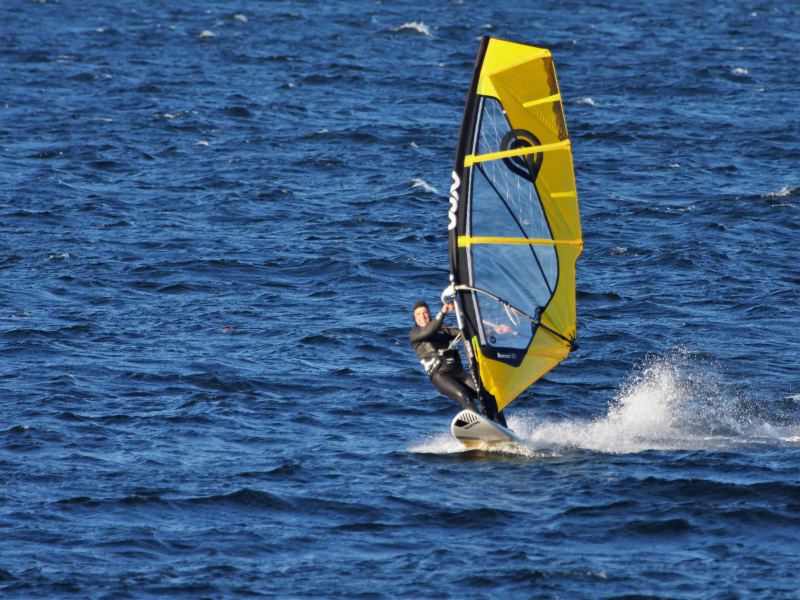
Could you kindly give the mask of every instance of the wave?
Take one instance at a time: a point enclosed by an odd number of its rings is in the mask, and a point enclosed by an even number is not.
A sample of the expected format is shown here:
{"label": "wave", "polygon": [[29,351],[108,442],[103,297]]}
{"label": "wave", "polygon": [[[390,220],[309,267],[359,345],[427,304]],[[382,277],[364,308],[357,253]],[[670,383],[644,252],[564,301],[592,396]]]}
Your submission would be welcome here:
{"label": "wave", "polygon": [[422,188],[423,191],[435,194],[439,194],[438,189],[428,183],[424,179],[416,178],[411,181],[411,188]]}
{"label": "wave", "polygon": [[800,186],[792,187],[788,186],[784,186],[776,192],[769,192],[761,195],[762,198],[784,198],[789,197],[800,196]]}
{"label": "wave", "polygon": [[414,21],[410,22],[407,22],[391,31],[396,32],[409,32],[422,34],[426,36],[432,36],[431,29],[423,22]]}
{"label": "wave", "polygon": [[684,518],[678,518],[658,519],[654,518],[652,519],[635,519],[625,522],[614,530],[614,533],[627,536],[634,535],[639,535],[651,538],[655,536],[681,536],[698,528]]}

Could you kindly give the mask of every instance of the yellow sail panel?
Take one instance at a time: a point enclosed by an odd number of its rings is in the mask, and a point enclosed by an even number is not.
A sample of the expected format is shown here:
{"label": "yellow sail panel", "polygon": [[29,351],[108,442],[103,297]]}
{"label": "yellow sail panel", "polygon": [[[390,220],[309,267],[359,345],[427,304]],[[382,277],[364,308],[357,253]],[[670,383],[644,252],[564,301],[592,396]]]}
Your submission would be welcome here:
{"label": "yellow sail panel", "polygon": [[[581,246],[558,247],[559,261],[564,267],[559,272],[560,280],[553,297],[546,309],[541,315],[541,320],[548,328],[539,327],[521,363],[517,366],[510,365],[503,361],[497,359],[497,354],[504,355],[501,351],[486,352],[487,348],[477,343],[474,348],[483,387],[496,399],[498,410],[502,410],[505,406],[568,356],[571,348],[570,343],[562,339],[572,340],[576,339],[575,267],[575,263],[581,251]],[[556,336],[547,329],[553,330],[561,334],[563,338]]]}
{"label": "yellow sail panel", "polygon": [[459,179],[467,182],[464,201],[458,206],[457,226],[451,237],[453,282],[470,292],[460,295],[465,317],[464,334],[470,340],[481,387],[493,396],[500,410],[570,354],[576,335],[575,264],[583,246],[571,150],[554,64],[549,50],[495,39],[488,39],[479,58],[473,90],[476,96],[468,100],[460,147],[464,159],[455,167]]}
{"label": "yellow sail panel", "polygon": [[527,63],[534,59],[550,57],[551,53],[547,49],[510,42],[491,37],[488,44],[488,48],[482,64],[477,91],[478,95],[498,97],[488,76],[498,71],[507,69],[521,63]]}
{"label": "yellow sail panel", "polygon": [[478,366],[481,374],[482,385],[496,400],[498,410],[502,410],[515,398],[545,374],[565,359],[569,353],[569,347],[560,340],[549,335],[544,329],[539,329],[533,343],[536,347],[536,351],[527,353],[521,365],[515,367],[486,357],[479,349],[476,354]]}

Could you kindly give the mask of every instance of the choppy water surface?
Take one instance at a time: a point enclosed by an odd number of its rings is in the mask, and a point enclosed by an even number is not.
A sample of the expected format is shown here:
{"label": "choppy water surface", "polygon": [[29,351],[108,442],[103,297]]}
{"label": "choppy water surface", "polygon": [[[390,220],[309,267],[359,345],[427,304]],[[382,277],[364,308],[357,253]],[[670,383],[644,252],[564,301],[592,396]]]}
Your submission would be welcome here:
{"label": "choppy water surface", "polygon": [[[800,121],[797,49],[800,45],[800,15],[795,3],[716,2],[713,8],[659,1],[629,8],[606,2],[516,3],[445,2],[423,9],[414,2],[9,2],[0,4],[0,460],[0,591],[4,597],[299,597],[796,598],[800,515],[799,337]],[[510,407],[510,424],[530,443],[528,454],[462,452],[447,433],[455,406],[434,392],[406,343],[411,304],[422,296],[432,302],[446,283],[446,194],[463,102],[480,36],[486,33],[549,47],[555,55],[573,146],[586,241],[578,273],[579,351]]]}

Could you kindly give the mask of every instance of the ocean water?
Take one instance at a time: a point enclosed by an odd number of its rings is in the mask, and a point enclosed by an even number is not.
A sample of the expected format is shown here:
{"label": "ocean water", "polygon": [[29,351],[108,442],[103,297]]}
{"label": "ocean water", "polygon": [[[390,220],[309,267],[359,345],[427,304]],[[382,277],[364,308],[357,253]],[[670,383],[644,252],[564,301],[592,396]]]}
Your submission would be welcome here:
{"label": "ocean water", "polygon": [[[800,124],[798,64],[800,9],[796,3],[755,1],[611,3],[607,0],[528,3],[371,1],[111,2],[5,0],[0,6],[0,593],[3,598],[800,598],[800,384],[797,373],[800,351]],[[406,342],[414,300],[436,298],[447,282],[446,198],[461,114],[481,34],[552,48],[573,146],[585,241],[578,267],[578,351],[510,406],[509,421],[531,447],[521,454],[462,451],[447,432],[456,406],[433,390]]]}

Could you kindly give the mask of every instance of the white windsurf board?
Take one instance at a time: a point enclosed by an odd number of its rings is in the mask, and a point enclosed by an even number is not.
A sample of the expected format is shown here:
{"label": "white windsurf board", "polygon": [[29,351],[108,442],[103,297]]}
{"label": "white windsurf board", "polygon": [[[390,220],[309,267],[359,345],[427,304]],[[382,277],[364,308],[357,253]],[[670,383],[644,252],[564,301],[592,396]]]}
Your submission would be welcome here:
{"label": "white windsurf board", "polygon": [[503,444],[503,443],[525,445],[523,440],[516,435],[513,431],[478,414],[473,411],[466,409],[458,413],[453,419],[451,425],[451,431],[456,440],[468,447],[476,447],[484,445]]}

